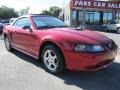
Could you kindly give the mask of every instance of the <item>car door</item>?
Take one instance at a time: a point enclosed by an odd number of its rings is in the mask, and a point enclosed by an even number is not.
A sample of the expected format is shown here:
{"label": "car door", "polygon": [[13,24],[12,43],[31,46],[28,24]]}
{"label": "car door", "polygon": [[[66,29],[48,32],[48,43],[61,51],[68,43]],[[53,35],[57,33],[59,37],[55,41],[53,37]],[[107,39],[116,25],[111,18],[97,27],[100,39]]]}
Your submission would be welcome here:
{"label": "car door", "polygon": [[13,26],[14,30],[13,28],[13,32],[11,36],[12,38],[12,40],[15,46],[20,49],[33,55],[36,56],[37,54],[36,50],[38,46],[38,41],[39,41],[37,37],[37,33],[36,35],[34,30],[34,32],[30,32],[30,30],[28,29],[23,29],[23,27],[27,26],[32,27],[32,26],[28,18],[26,17],[22,18],[21,18],[14,23]]}

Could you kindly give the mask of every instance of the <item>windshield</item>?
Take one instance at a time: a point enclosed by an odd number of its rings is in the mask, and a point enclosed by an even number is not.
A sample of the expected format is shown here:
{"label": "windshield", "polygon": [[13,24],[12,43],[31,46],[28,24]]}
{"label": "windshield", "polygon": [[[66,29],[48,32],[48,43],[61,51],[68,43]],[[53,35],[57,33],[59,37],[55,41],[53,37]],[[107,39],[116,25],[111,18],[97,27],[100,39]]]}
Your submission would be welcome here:
{"label": "windshield", "polygon": [[113,20],[108,23],[110,24],[120,24],[120,20],[114,20],[113,22]]}
{"label": "windshield", "polygon": [[40,16],[42,17],[38,16],[40,17],[37,16],[35,17],[33,17],[33,21],[37,28],[38,29],[51,28],[65,27],[67,27],[67,25],[62,21],[54,17],[46,17]]}

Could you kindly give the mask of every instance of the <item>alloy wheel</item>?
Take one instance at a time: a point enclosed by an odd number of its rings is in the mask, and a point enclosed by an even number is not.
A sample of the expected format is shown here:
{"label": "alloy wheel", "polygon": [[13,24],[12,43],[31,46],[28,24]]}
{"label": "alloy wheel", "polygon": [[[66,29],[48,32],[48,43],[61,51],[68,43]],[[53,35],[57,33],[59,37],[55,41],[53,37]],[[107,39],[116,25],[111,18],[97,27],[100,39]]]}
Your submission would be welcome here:
{"label": "alloy wheel", "polygon": [[54,51],[50,50],[46,50],[44,53],[43,60],[44,58],[44,62],[47,68],[52,71],[55,71],[58,66],[58,61],[57,56]]}
{"label": "alloy wheel", "polygon": [[117,31],[117,33],[119,33],[120,35],[120,27]]}

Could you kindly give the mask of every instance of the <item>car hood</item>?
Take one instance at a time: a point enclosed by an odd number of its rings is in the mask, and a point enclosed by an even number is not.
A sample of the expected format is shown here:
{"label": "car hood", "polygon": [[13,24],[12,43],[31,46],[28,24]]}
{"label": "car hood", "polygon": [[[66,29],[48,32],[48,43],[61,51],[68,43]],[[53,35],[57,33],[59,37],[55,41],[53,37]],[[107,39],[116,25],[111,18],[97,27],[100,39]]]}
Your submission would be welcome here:
{"label": "car hood", "polygon": [[68,41],[68,40],[71,41],[81,42],[91,44],[95,44],[106,43],[104,42],[111,40],[109,38],[97,32],[88,30],[76,30],[69,28],[53,28],[46,31],[49,32],[50,35],[50,33],[55,35],[56,36]]}

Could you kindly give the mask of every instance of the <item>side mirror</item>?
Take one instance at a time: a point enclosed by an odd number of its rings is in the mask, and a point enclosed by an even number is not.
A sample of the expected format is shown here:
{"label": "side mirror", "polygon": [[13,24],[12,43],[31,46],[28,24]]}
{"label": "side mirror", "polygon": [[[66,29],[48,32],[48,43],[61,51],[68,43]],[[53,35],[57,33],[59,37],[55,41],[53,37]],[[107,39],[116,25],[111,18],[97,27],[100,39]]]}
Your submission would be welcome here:
{"label": "side mirror", "polygon": [[29,26],[24,26],[23,29],[27,29],[31,32],[33,32],[33,29]]}

